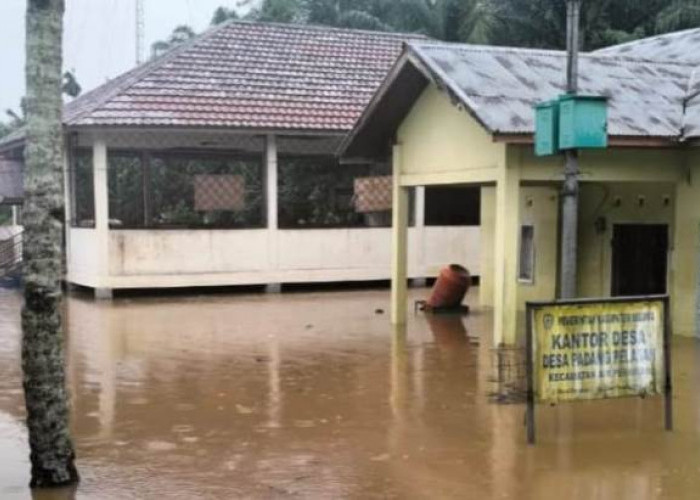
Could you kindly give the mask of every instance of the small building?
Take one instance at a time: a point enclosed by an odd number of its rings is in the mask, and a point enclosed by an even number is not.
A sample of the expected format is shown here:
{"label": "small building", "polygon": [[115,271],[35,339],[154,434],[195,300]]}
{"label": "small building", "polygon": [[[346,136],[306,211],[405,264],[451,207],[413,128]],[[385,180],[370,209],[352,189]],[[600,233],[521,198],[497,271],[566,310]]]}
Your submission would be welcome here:
{"label": "small building", "polygon": [[[340,150],[346,161],[394,161],[394,223],[392,320],[400,324],[406,317],[405,280],[412,247],[406,244],[409,191],[419,186],[472,186],[481,189],[481,304],[494,310],[496,343],[513,344],[522,338],[525,301],[552,300],[557,296],[560,211],[559,195],[563,178],[563,156],[536,157],[533,149],[534,105],[564,94],[566,56],[564,52],[411,41]],[[700,104],[697,69],[700,64],[700,30],[692,30],[635,42],[580,56],[580,93],[608,97],[608,149],[580,151],[581,176],[578,245],[578,294],[582,297],[597,297],[669,293],[672,297],[674,332],[690,336],[698,333],[700,212]]]}
{"label": "small building", "polygon": [[[218,286],[310,282],[389,280],[390,272],[391,169],[387,163],[375,162],[339,166],[335,152],[394,63],[406,39],[425,39],[419,36],[307,26],[233,22],[212,29],[200,36],[78,98],[65,107],[67,222],[67,281],[92,288],[107,298],[113,289]],[[433,277],[445,262],[459,262],[479,272],[479,190],[417,190],[413,195],[412,260],[409,273],[412,278]],[[20,132],[3,140],[0,151],[21,153],[24,138]]]}

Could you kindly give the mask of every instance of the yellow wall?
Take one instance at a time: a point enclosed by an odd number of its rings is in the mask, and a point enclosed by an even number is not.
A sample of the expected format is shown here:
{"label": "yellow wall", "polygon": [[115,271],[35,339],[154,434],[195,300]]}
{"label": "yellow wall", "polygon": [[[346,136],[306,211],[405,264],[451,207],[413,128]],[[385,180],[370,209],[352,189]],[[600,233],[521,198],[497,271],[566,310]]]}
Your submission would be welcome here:
{"label": "yellow wall", "polygon": [[518,300],[521,308],[524,308],[524,303],[528,301],[540,301],[551,300],[556,297],[557,263],[558,250],[557,240],[559,209],[559,198],[558,187],[533,187],[523,186],[521,190],[520,202],[521,206],[520,215],[521,224],[534,225],[535,245],[535,279],[533,283],[520,283],[518,291]]}
{"label": "yellow wall", "polygon": [[[675,185],[670,183],[584,183],[581,189],[579,219],[579,297],[605,297],[611,295],[612,246],[613,226],[617,224],[632,223],[668,224],[671,242],[673,235]],[[606,221],[606,229],[603,233],[595,230],[595,220],[603,216]],[[640,207],[639,200],[642,196],[645,204]],[[669,204],[665,205],[664,200],[669,197]]]}
{"label": "yellow wall", "polygon": [[[535,243],[535,280],[531,283],[518,283],[518,309],[523,310],[526,301],[539,301],[550,300],[555,297],[556,289],[558,210],[558,189],[554,187],[536,186],[522,186],[519,198],[520,207],[519,214],[520,224],[534,225]],[[494,286],[493,279],[494,273],[495,187],[483,187],[481,191],[481,250],[480,302],[483,307],[494,307]]]}
{"label": "yellow wall", "polygon": [[[684,161],[684,152],[676,149],[622,148],[602,150],[580,151],[581,182],[678,182],[682,177],[680,168]],[[523,181],[548,182],[563,180],[563,156],[543,157],[539,158],[534,155],[534,151],[531,145],[517,146],[518,154],[523,171]]]}
{"label": "yellow wall", "polygon": [[434,86],[430,86],[422,94],[398,130],[398,141],[403,150],[402,173],[404,177],[402,184],[422,185],[448,183],[483,182],[492,182],[496,180],[498,167],[504,164],[505,145],[493,142],[492,137],[465,111],[459,109],[452,103],[447,95],[441,92]]}

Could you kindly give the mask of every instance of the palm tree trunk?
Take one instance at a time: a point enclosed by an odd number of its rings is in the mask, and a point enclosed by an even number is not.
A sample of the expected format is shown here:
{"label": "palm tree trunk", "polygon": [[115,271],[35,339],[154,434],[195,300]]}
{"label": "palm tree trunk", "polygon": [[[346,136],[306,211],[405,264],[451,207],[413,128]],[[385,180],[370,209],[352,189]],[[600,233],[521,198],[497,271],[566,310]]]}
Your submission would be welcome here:
{"label": "palm tree trunk", "polygon": [[78,479],[74,451],[70,435],[68,397],[65,385],[64,344],[61,316],[63,186],[62,177],[63,149],[61,84],[62,80],[62,25],[65,0],[28,0],[26,24],[27,140],[25,155],[24,256],[25,303],[22,313],[22,364],[31,460],[31,487],[55,487],[76,483]]}

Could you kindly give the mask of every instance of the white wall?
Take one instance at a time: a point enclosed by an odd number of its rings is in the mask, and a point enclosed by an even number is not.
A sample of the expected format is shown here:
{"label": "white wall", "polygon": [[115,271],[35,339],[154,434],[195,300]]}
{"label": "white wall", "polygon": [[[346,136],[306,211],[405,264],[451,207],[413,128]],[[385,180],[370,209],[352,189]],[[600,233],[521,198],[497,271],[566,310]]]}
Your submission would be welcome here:
{"label": "white wall", "polygon": [[[253,230],[114,230],[109,232],[109,276],[104,285],[110,288],[173,287],[376,280],[390,278],[391,228],[359,228],[354,229],[279,230],[273,239],[267,229]],[[451,263],[466,265],[474,275],[479,275],[480,247],[478,227],[429,227],[411,229],[409,233],[409,277],[435,277],[442,266]],[[71,229],[71,281],[90,286],[92,268],[96,269],[97,263],[87,255],[97,244],[88,237],[91,230]]]}
{"label": "white wall", "polygon": [[87,228],[75,228],[69,227],[68,248],[67,255],[68,281],[75,284],[92,287],[100,287],[100,278],[98,270],[98,239],[96,230]]}

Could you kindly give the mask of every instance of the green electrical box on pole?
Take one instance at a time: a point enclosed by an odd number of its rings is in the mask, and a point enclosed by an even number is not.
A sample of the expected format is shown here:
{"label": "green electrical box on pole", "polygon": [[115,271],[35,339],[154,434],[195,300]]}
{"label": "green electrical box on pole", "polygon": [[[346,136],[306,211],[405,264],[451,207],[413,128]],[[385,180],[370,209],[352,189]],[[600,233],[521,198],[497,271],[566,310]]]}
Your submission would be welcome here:
{"label": "green electrical box on pole", "polygon": [[607,98],[599,96],[569,94],[561,96],[556,100],[540,103],[535,106],[535,152],[537,156],[547,156],[554,155],[566,150],[577,149],[591,149],[606,148],[608,144],[607,123]]}
{"label": "green electrical box on pole", "polygon": [[607,136],[607,101],[606,97],[579,95],[564,95],[559,100],[559,149],[564,150],[569,149],[606,148],[608,143]]}
{"label": "green electrical box on pole", "polygon": [[535,152],[537,156],[548,156],[557,154],[559,151],[559,128],[558,124],[559,120],[559,103],[555,100],[544,102],[536,105],[535,110],[536,129],[535,140]]}

